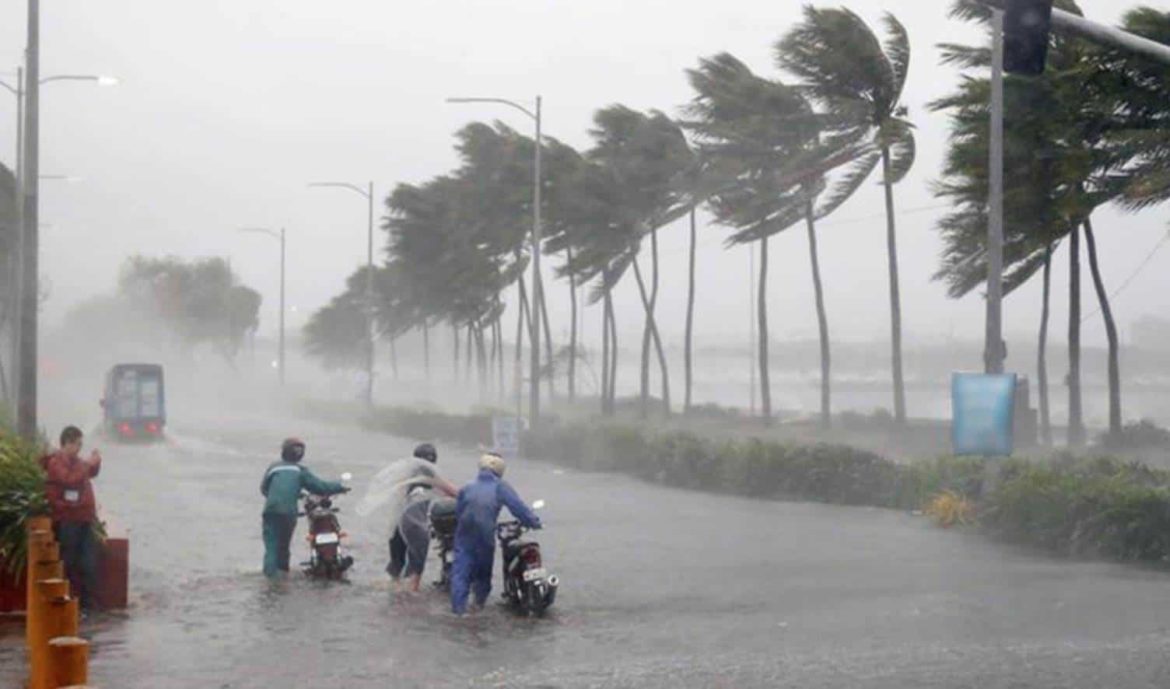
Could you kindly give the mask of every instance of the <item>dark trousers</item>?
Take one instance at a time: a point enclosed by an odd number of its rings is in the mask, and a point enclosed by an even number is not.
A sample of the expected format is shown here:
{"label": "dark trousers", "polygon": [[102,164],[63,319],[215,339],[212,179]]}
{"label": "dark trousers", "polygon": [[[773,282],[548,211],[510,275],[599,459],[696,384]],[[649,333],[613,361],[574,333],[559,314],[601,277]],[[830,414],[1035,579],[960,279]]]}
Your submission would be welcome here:
{"label": "dark trousers", "polygon": [[71,593],[78,598],[83,609],[93,609],[96,605],[98,573],[98,544],[93,532],[93,524],[89,522],[59,522],[55,527],[61,557],[67,577],[70,583]]}
{"label": "dark trousers", "polygon": [[269,577],[274,577],[279,572],[289,572],[290,545],[297,523],[297,517],[293,515],[285,515],[264,513],[262,524],[262,533],[265,550],[263,565],[264,574]]}

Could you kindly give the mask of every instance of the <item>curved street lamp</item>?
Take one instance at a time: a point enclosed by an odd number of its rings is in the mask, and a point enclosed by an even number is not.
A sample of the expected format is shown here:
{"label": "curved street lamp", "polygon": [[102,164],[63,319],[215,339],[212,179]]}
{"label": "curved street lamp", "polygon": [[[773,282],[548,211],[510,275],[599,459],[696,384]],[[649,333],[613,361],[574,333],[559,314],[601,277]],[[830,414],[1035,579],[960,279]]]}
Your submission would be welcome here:
{"label": "curved street lamp", "polygon": [[373,391],[375,348],[375,331],[374,324],[375,308],[373,258],[374,202],[374,188],[372,180],[365,189],[355,184],[344,182],[315,182],[307,185],[311,188],[339,188],[351,191],[365,198],[367,202],[368,212],[367,243],[366,303],[367,332],[366,353],[366,371],[367,375],[365,397],[366,406],[373,406]]}
{"label": "curved street lamp", "polygon": [[279,329],[278,362],[279,378],[282,386],[285,382],[286,359],[285,354],[285,284],[286,233],[283,227],[278,231],[269,228],[259,227],[246,227],[236,230],[241,233],[264,234],[277,240],[280,244],[280,264]]}

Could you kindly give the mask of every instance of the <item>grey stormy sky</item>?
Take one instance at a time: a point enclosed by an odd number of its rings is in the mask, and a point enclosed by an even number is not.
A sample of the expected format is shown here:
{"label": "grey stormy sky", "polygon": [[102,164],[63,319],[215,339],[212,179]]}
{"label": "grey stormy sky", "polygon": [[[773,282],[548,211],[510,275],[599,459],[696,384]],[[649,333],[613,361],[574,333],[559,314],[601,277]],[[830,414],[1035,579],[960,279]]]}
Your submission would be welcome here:
{"label": "grey stormy sky", "polygon": [[[442,101],[449,95],[489,95],[523,99],[544,95],[546,132],[583,149],[593,110],[614,102],[673,113],[692,96],[683,73],[702,56],[730,50],[762,74],[776,76],[770,46],[799,17],[801,2],[748,0],[463,0],[404,2],[376,0],[42,0],[43,74],[99,73],[119,76],[120,87],[56,83],[43,89],[42,172],[79,175],[83,182],[43,184],[43,267],[52,285],[46,316],[55,322],[76,302],[110,287],[122,260],[131,253],[229,256],[244,280],[264,293],[263,329],[270,332],[276,319],[276,246],[262,237],[235,234],[244,225],[288,226],[292,324],[341,290],[344,279],[365,257],[365,209],[360,197],[340,191],[308,191],[305,183],[321,179],[375,182],[380,195],[398,181],[419,182],[453,167],[452,133],[469,120],[499,118],[520,129],[529,125],[515,113],[486,106],[451,106]],[[954,303],[931,278],[940,248],[929,184],[939,173],[947,122],[924,106],[953,87],[957,74],[938,65],[937,41],[977,39],[974,29],[949,19],[942,0],[852,0],[846,4],[875,25],[883,11],[892,11],[908,26],[914,53],[906,100],[918,129],[920,153],[916,169],[897,189],[905,325],[910,342],[981,335],[982,305],[978,296]],[[840,340],[888,337],[884,235],[880,190],[872,185],[822,225],[821,250],[832,331]],[[748,251],[722,249],[725,229],[702,226],[697,331],[700,342],[716,342],[748,332]],[[771,318],[777,338],[815,337],[806,241],[800,230],[772,242]],[[1136,215],[1101,212],[1098,222],[1104,270],[1111,288],[1131,273],[1167,230],[1167,208]],[[1144,313],[1170,314],[1169,247],[1116,302],[1122,330]],[[681,226],[663,235],[662,328],[674,340],[683,330],[686,236]],[[0,74],[15,68],[24,42],[25,2],[0,4]],[[1014,336],[1032,338],[1039,307],[1038,285],[1010,298],[1007,329]],[[0,102],[0,160],[11,162],[15,107]],[[1091,18],[1114,22],[1132,3],[1085,0],[1082,7]],[[566,329],[567,298],[559,284],[548,288],[558,332]],[[623,327],[638,327],[635,292],[626,284],[620,296]],[[1087,322],[1089,342],[1101,340],[1099,318]],[[1053,279],[1063,285],[1067,260],[1061,252]],[[1053,313],[1060,333],[1066,309],[1059,297]],[[588,333],[598,331],[597,311],[586,314]]]}

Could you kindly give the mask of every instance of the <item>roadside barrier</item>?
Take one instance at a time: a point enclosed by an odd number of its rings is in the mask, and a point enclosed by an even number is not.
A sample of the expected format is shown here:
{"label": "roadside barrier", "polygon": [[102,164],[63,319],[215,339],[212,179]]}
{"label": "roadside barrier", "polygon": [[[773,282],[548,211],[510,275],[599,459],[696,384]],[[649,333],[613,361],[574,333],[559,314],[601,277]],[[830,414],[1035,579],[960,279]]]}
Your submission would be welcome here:
{"label": "roadside barrier", "polygon": [[88,641],[78,637],[80,617],[79,601],[71,595],[69,583],[65,578],[58,545],[53,534],[51,521],[46,517],[29,518],[26,525],[28,548],[26,585],[27,589],[26,641],[29,670],[28,689],[82,689],[88,680]]}

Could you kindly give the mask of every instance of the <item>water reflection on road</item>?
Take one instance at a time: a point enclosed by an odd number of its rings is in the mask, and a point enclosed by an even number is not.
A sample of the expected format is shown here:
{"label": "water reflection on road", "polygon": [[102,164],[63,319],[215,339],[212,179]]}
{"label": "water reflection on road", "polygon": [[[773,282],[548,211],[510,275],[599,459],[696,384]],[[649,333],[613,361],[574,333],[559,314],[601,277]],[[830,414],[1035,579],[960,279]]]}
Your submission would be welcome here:
{"label": "water reflection on road", "polygon": [[[549,565],[564,581],[556,605],[547,620],[521,620],[495,604],[473,619],[456,620],[438,592],[395,596],[383,572],[386,556],[384,515],[356,516],[354,496],[338,499],[357,562],[349,584],[318,584],[297,576],[272,585],[260,575],[258,480],[290,424],[249,419],[179,428],[169,446],[110,448],[98,487],[103,501],[131,531],[132,609],[94,620],[85,631],[92,639],[91,683],[105,688],[249,688],[333,684],[340,687],[527,686],[824,686],[1114,686],[1170,686],[1170,580],[1162,573],[1098,563],[1075,563],[1041,558],[988,543],[978,536],[939,531],[920,519],[892,511],[744,500],[665,489],[620,477],[574,473],[536,462],[512,462],[507,476],[526,499],[545,498],[545,531],[538,533]],[[309,445],[308,465],[325,478],[352,471],[358,488],[388,461],[409,452],[412,442],[340,427],[295,423]],[[8,624],[0,641],[0,684],[19,677],[20,631]],[[475,453],[440,446],[440,468],[460,483],[474,476]],[[294,560],[304,556],[303,524],[294,543]]]}

